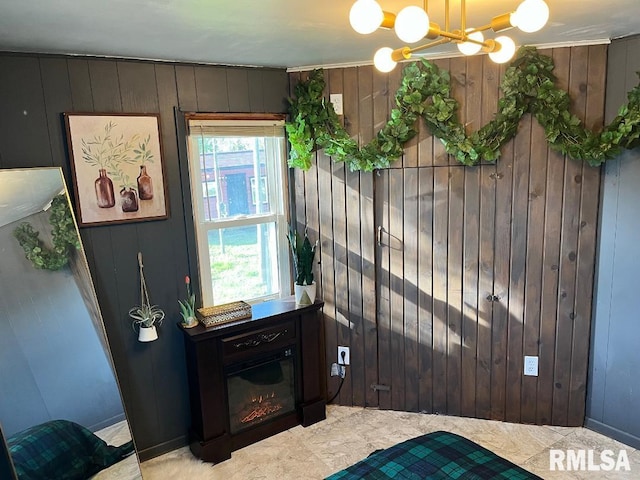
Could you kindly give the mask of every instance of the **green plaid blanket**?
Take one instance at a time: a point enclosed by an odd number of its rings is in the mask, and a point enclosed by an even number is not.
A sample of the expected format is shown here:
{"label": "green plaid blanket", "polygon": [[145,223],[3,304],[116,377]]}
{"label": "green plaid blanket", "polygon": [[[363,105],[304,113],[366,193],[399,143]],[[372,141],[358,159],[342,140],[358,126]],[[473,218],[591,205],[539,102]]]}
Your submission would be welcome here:
{"label": "green plaid blanket", "polygon": [[470,480],[498,479],[521,480],[542,479],[473,442],[456,434],[442,431],[437,431],[401,443],[387,449],[374,452],[370,456],[346,469],[332,475],[325,480],[361,480],[386,480],[390,479],[399,480],[453,479]]}
{"label": "green plaid blanket", "polygon": [[27,429],[12,436],[7,439],[9,449],[19,480],[84,480],[105,468],[109,467],[134,451],[133,441],[128,442],[119,447],[110,446],[87,429],[73,422],[64,420],[54,420]]}

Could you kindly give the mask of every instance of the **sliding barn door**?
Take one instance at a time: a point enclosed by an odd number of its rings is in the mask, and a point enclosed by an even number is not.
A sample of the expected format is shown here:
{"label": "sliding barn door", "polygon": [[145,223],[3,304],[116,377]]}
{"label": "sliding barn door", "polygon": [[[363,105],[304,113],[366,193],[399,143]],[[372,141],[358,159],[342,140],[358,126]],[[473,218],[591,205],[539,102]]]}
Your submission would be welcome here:
{"label": "sliding barn door", "polygon": [[[379,408],[468,416],[526,423],[581,424],[584,413],[585,388],[599,170],[548,152],[540,137],[544,133],[527,118],[523,123],[525,131],[506,149],[498,165],[467,166],[441,165],[387,169],[375,176],[376,264],[379,394]],[[539,376],[523,376],[524,355],[539,357]]]}
{"label": "sliding barn door", "polygon": [[507,285],[493,280],[507,268],[508,256],[496,259],[494,254],[496,237],[508,243],[509,232],[496,231],[496,167],[490,165],[471,168],[444,165],[429,167],[388,169],[376,176],[377,272],[378,302],[379,382],[391,389],[379,391],[380,408],[490,417],[491,381],[502,382],[506,374],[504,362],[492,366],[492,351],[504,358],[506,311],[501,307],[509,297]]}

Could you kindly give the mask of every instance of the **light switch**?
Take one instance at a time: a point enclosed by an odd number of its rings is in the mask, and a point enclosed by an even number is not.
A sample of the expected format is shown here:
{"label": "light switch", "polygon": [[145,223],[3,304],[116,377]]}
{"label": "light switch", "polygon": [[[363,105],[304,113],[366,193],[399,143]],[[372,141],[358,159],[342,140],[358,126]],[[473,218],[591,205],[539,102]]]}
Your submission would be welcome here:
{"label": "light switch", "polygon": [[330,94],[330,101],[332,104],[335,112],[339,115],[343,115],[343,98],[342,94]]}

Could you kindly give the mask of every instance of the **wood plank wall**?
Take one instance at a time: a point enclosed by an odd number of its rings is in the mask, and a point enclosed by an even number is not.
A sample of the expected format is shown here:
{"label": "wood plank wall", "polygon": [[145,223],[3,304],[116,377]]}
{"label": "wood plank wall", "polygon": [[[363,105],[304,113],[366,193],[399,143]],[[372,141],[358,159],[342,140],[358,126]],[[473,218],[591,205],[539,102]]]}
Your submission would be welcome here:
{"label": "wood plank wall", "polygon": [[[189,425],[188,394],[182,335],[175,326],[179,319],[177,299],[184,297],[184,275],[189,273],[190,252],[187,237],[192,226],[188,189],[184,192],[181,176],[187,169],[179,164],[174,107],[187,111],[216,112],[287,112],[288,79],[285,70],[236,68],[68,57],[0,54],[0,168],[61,166],[70,188],[70,167],[61,112],[113,112],[160,113],[165,170],[169,201],[169,220],[83,228],[81,233],[97,292],[126,409],[132,426],[135,442],[142,459],[149,458],[185,444]],[[139,303],[137,251],[143,252],[146,277],[151,299],[165,310],[167,316],[160,332],[160,339],[150,344],[138,343],[127,314],[130,307]]]}
{"label": "wood plank wall", "polygon": [[[465,168],[447,156],[440,141],[433,138],[421,123],[418,136],[406,146],[404,156],[389,169],[371,173],[349,172],[319,151],[309,172],[295,171],[296,222],[320,240],[319,282],[325,305],[326,352],[329,363],[335,360],[337,344],[351,346],[351,366],[337,401],[343,405],[377,406],[386,409],[432,412],[537,424],[581,425],[584,418],[600,170],[566,158],[548,149],[542,129],[529,114],[521,122],[517,137],[504,148],[499,163]],[[343,93],[345,127],[362,146],[386,123],[401,77],[400,70],[384,75],[367,66],[325,71],[326,93]],[[573,112],[591,128],[598,128],[603,122],[607,46],[589,46],[541,51],[554,57],[559,85],[571,94]],[[460,102],[459,119],[474,131],[495,115],[503,69],[484,56],[439,60],[435,63],[451,72],[453,96]],[[523,376],[523,355],[539,355],[539,377]],[[340,384],[336,378],[327,377],[330,398]],[[373,391],[371,384],[388,385],[391,391]],[[381,247],[376,246],[376,227],[382,227]],[[292,87],[304,73],[290,73]]]}

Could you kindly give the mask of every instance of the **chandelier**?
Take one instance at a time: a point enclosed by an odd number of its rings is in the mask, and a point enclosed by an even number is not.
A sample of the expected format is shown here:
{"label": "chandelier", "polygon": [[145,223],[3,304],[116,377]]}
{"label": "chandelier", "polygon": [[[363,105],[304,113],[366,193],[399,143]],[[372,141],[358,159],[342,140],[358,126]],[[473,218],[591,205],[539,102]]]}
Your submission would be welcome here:
{"label": "chandelier", "polygon": [[488,53],[491,60],[497,63],[505,63],[512,58],[516,50],[515,42],[505,34],[492,39],[485,39],[483,32],[490,30],[497,33],[516,27],[527,33],[535,32],[544,27],[549,17],[549,9],[544,0],[523,0],[515,11],[493,17],[488,24],[473,28],[466,28],[466,0],[461,0],[460,9],[460,29],[450,30],[450,0],[445,0],[445,25],[443,29],[436,23],[430,21],[427,9],[427,0],[424,1],[424,9],[417,6],[406,6],[397,15],[383,10],[376,0],[357,0],[351,8],[349,17],[351,25],[356,32],[369,35],[379,28],[394,29],[398,38],[409,45],[428,38],[429,43],[413,47],[405,46],[394,50],[388,47],[381,48],[375,53],[374,64],[379,71],[388,72],[394,69],[398,61],[410,59],[413,53],[450,42],[456,43],[459,51],[465,55],[473,55],[481,51]]}

